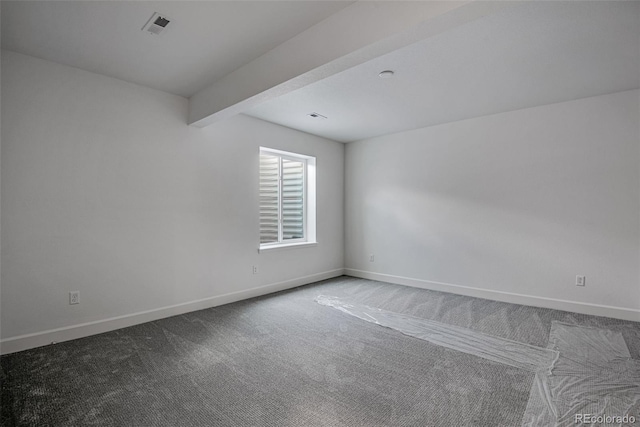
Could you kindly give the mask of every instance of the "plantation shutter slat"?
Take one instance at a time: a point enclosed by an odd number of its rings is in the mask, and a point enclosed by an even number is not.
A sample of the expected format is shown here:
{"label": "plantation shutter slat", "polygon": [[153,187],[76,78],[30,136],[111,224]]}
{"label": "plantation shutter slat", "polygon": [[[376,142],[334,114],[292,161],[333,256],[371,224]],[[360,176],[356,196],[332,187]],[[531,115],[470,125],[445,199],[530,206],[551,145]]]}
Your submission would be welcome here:
{"label": "plantation shutter slat", "polygon": [[279,156],[260,154],[260,187],[259,191],[260,199],[259,211],[260,223],[260,244],[278,242],[279,228]]}

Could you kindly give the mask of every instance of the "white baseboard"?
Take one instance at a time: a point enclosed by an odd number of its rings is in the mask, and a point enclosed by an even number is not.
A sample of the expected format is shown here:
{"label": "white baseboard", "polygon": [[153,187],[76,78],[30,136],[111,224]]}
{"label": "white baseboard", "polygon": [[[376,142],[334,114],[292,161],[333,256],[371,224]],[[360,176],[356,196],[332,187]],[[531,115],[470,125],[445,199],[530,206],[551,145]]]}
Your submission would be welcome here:
{"label": "white baseboard", "polygon": [[57,342],[61,342],[85,337],[131,326],[164,318],[213,307],[268,294],[343,275],[344,269],[337,269],[290,280],[198,300],[131,314],[55,329],[8,338],[0,340],[0,354],[8,354]]}
{"label": "white baseboard", "polygon": [[345,268],[344,274],[350,276],[432,290],[517,304],[554,309],[578,313],[615,318],[625,320],[640,322],[640,310],[578,302],[499,291],[497,291],[425,280]]}

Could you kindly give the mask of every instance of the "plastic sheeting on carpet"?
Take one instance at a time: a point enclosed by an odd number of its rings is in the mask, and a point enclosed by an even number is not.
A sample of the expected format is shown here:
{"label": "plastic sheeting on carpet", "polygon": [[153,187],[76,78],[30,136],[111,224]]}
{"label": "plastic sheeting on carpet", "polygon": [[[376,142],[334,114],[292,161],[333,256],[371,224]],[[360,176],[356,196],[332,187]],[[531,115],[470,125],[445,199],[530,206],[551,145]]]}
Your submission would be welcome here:
{"label": "plastic sheeting on carpet", "polygon": [[640,400],[640,361],[631,358],[622,334],[605,329],[574,325],[553,321],[551,328],[548,348],[559,352],[559,356],[550,375],[539,379],[547,383],[551,394],[552,407],[548,405],[545,396],[539,394],[537,387],[532,387],[531,396],[521,424],[525,427],[557,426],[562,427],[580,424],[576,416],[589,414],[593,420],[601,417],[602,422],[581,424],[605,426],[619,426],[624,424],[616,418],[632,415],[636,417],[640,414],[629,414],[629,410]]}
{"label": "plastic sheeting on carpet", "polygon": [[[590,414],[594,416],[624,417],[640,399],[640,362],[631,358],[624,339],[620,333],[604,329],[578,326],[554,321],[551,328],[549,344],[546,349],[511,340],[484,334],[469,329],[362,305],[349,303],[338,298],[320,295],[315,299],[319,304],[331,307],[366,321],[396,330],[406,335],[425,340],[434,344],[480,357],[535,373],[535,379],[522,423],[523,427],[562,426],[577,425],[575,414]],[[599,425],[622,425],[613,418],[613,423],[600,423]]]}
{"label": "plastic sheeting on carpet", "polygon": [[438,345],[532,372],[536,373],[541,371],[549,373],[558,355],[557,351],[534,346],[498,337],[487,335],[465,328],[449,325],[443,323],[401,314],[357,304],[350,304],[333,297],[321,296],[315,299],[319,304],[332,307],[366,321],[400,331],[404,334],[425,340]]}

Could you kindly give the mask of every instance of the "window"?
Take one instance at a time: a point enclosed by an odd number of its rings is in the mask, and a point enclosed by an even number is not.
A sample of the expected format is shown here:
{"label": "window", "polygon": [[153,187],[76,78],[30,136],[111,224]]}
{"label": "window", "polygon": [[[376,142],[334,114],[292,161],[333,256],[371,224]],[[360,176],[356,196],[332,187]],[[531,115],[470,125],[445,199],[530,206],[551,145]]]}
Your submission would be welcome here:
{"label": "window", "polygon": [[315,158],[308,156],[260,147],[259,186],[260,250],[274,248],[296,246],[315,243]]}

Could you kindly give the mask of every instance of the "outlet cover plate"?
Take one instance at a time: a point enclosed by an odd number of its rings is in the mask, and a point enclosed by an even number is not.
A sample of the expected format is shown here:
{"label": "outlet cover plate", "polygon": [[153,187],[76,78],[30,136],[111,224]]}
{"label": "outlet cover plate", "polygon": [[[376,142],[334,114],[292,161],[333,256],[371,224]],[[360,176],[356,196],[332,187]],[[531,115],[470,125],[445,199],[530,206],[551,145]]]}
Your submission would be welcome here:
{"label": "outlet cover plate", "polygon": [[69,303],[70,305],[79,304],[80,302],[79,291],[72,291],[70,292],[69,293]]}

